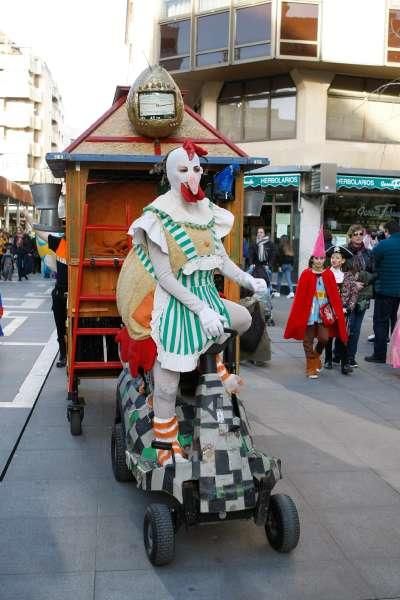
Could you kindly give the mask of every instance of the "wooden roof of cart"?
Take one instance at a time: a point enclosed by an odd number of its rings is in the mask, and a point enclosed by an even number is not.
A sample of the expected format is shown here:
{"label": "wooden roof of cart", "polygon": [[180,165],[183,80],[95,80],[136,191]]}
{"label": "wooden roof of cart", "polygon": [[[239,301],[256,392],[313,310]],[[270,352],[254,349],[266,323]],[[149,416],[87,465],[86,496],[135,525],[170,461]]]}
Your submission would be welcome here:
{"label": "wooden roof of cart", "polygon": [[181,145],[185,140],[190,139],[208,150],[207,163],[216,165],[237,164],[251,168],[268,164],[268,158],[251,158],[241,149],[208,123],[201,116],[185,105],[183,121],[180,127],[175,131],[173,136],[157,140],[142,136],[136,132],[128,117],[125,103],[130,87],[117,87],[113,105],[91,126],[76,139],[61,153],[50,153],[46,155],[47,162],[55,178],[64,176],[68,163],[117,163],[121,164],[140,163],[145,167],[158,162],[171,150]]}

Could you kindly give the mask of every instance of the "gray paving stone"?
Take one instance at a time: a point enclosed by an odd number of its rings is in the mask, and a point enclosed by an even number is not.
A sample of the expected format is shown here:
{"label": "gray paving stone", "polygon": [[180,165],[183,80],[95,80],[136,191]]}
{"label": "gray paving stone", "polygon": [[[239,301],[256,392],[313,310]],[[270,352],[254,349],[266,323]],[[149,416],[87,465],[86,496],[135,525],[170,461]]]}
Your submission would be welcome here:
{"label": "gray paving stone", "polygon": [[57,573],[68,572],[93,571],[95,562],[96,519],[88,517],[80,518],[14,518],[0,519],[0,574]]}
{"label": "gray paving stone", "polygon": [[132,513],[121,516],[106,516],[98,518],[96,552],[96,571],[104,571],[140,569],[150,569],[151,566],[146,556],[143,541],[143,514]]}
{"label": "gray paving stone", "polygon": [[346,508],[342,507],[337,509],[321,510],[317,511],[321,522],[331,533],[347,557],[354,559],[369,559],[400,558],[400,523],[398,507],[370,508],[357,507],[353,508]]}
{"label": "gray paving stone", "polygon": [[356,419],[351,422],[343,422],[340,426],[332,428],[332,435],[350,449],[366,464],[377,470],[384,468],[396,468],[399,466],[400,446],[400,431],[396,428],[392,427],[389,423],[375,423],[362,419]]}
{"label": "gray paving stone", "polygon": [[[32,426],[47,427],[65,426],[69,430],[69,424],[67,420],[67,404],[64,399],[62,403],[55,405],[45,405],[40,403],[35,409],[31,419]],[[106,414],[102,405],[95,406],[85,406],[84,417],[82,427],[103,427],[112,426],[113,422],[113,413],[110,409]]]}
{"label": "gray paving stone", "polygon": [[389,485],[400,493],[400,469],[382,469],[378,471],[378,473]]}
{"label": "gray paving stone", "polygon": [[367,467],[364,463],[341,443],[327,436],[322,441],[314,440],[314,445],[293,436],[278,434],[272,435],[254,436],[254,442],[256,447],[270,455],[278,457],[282,460],[284,472],[289,474],[298,472],[351,471]]}
{"label": "gray paving stone", "polygon": [[237,600],[259,600],[264,598],[270,600],[336,600],[364,600],[371,596],[371,590],[346,562],[318,562],[311,568],[302,568],[290,567],[280,568],[275,565],[269,565],[267,559],[262,568],[249,566],[243,562],[234,568],[222,567],[216,562],[213,569],[179,569],[173,565],[150,572],[137,571],[96,573],[96,586],[95,600],[131,600],[134,594],[135,600],[142,600],[152,597],[162,600],[185,600],[189,597],[198,600],[205,600],[211,598],[218,600],[232,599]]}
{"label": "gray paving stone", "polygon": [[53,573],[49,575],[36,574],[32,575],[0,575],[0,597],[5,600],[92,600],[94,592],[94,573]]}
{"label": "gray paving stone", "polygon": [[206,600],[222,598],[221,591],[221,573],[199,570],[187,569],[183,570],[170,565],[161,569],[155,569],[143,571],[139,570],[104,572],[96,572],[94,600],[148,600],[152,598],[159,600],[185,600],[189,598],[195,600]]}
{"label": "gray paving stone", "polygon": [[7,481],[23,480],[27,481],[48,479],[53,480],[80,479],[80,480],[95,479],[101,477],[106,473],[111,473],[110,461],[106,455],[106,451],[98,452],[94,450],[83,451],[81,448],[74,450],[54,450],[50,451],[40,450],[33,450],[17,451],[7,472],[6,477]]}
{"label": "gray paving stone", "polygon": [[0,518],[6,519],[16,517],[78,517],[89,516],[96,517],[98,510],[98,481],[94,479],[85,481],[65,480],[11,481],[6,478],[1,484],[0,493]]}
{"label": "gray paving stone", "polygon": [[81,436],[72,436],[68,425],[56,427],[51,427],[45,426],[37,421],[27,429],[18,447],[19,451],[28,450],[46,450],[50,451],[57,450],[75,450],[81,448],[85,451],[90,450],[104,451],[111,436],[111,427],[84,427]]}
{"label": "gray paving stone", "polygon": [[354,561],[354,563],[368,584],[373,590],[376,598],[389,598],[391,599],[400,597],[400,559],[388,559],[380,560],[375,558],[370,560],[360,560]]}
{"label": "gray paving stone", "polygon": [[320,473],[291,473],[291,480],[312,506],[318,508],[326,508],[346,506],[361,507],[373,507],[394,506],[400,510],[400,494],[394,490],[377,475],[370,470],[354,471]]}
{"label": "gray paving stone", "polygon": [[110,478],[98,480],[97,498],[98,502],[98,515],[102,517],[105,516],[118,516],[127,515],[133,512],[138,513],[143,517],[147,505],[152,497],[136,487],[136,482],[124,483],[120,483],[116,481],[110,472]]}

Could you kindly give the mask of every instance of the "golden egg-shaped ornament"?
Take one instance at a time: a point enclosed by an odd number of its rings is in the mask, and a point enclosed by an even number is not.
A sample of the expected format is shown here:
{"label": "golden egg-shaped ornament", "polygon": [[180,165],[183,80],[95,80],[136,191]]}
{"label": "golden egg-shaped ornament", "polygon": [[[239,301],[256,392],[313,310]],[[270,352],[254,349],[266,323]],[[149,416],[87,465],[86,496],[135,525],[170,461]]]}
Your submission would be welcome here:
{"label": "golden egg-shaped ornament", "polygon": [[129,118],[137,132],[145,136],[153,138],[162,138],[173,134],[182,122],[184,109],[183,99],[179,88],[169,73],[162,66],[156,65],[145,69],[135,81],[131,87],[126,102],[126,106]]}

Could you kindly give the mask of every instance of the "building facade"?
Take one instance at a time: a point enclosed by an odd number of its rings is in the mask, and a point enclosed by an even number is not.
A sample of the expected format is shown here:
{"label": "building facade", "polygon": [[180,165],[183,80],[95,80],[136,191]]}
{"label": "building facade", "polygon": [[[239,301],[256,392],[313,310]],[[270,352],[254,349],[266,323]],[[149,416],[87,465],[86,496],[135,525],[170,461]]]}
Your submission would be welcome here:
{"label": "building facade", "polygon": [[0,32],[0,175],[27,187],[33,181],[42,181],[42,171],[46,168],[45,153],[61,150],[65,144],[63,111],[61,98],[56,85],[45,63],[26,49],[18,47],[4,34]]}
{"label": "building facade", "polygon": [[[245,234],[251,238],[257,226],[263,224],[275,239],[285,233],[293,239],[301,268],[306,264],[312,245],[314,232],[324,220],[338,239],[342,239],[350,222],[359,221],[372,230],[387,216],[400,217],[400,120],[400,0],[168,0],[148,0],[145,11],[138,1],[128,0],[126,41],[129,46],[132,80],[146,65],[145,61],[163,64],[186,93],[186,101],[206,119],[234,141],[250,155],[269,157],[272,166],[264,172],[264,199],[261,216],[246,219]],[[309,180],[313,164],[330,163],[337,166],[338,186],[330,193],[310,193]],[[378,178],[393,180],[381,189]]]}

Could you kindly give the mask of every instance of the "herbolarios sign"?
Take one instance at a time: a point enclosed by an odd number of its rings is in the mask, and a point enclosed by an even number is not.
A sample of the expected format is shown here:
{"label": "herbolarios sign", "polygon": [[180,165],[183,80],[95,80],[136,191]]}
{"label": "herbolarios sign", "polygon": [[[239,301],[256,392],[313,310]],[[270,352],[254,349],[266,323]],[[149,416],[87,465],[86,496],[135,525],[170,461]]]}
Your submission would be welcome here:
{"label": "herbolarios sign", "polygon": [[389,190],[400,190],[400,178],[378,177],[374,177],[351,175],[347,176],[341,175],[337,175],[336,181],[337,185],[337,188],[347,188],[366,189]]}

